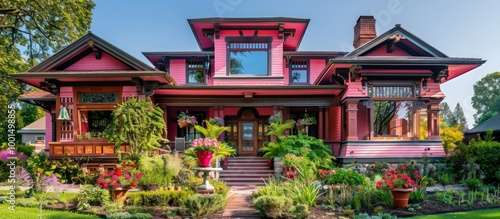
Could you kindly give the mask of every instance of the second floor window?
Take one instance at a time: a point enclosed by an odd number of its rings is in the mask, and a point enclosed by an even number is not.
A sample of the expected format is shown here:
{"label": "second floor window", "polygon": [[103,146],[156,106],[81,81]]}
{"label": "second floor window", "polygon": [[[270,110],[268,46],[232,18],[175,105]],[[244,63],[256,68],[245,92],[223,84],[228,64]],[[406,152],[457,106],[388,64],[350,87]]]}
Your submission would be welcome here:
{"label": "second floor window", "polygon": [[307,61],[292,61],[290,71],[290,83],[308,83],[308,76],[309,78],[308,69],[308,65]]}
{"label": "second floor window", "polygon": [[204,65],[204,61],[202,60],[189,60],[191,61],[187,61],[187,83],[206,83],[205,80]]}
{"label": "second floor window", "polygon": [[228,74],[231,75],[259,76],[265,76],[269,75],[269,56],[270,58],[269,49],[270,49],[269,42],[262,42],[229,42],[228,47]]}

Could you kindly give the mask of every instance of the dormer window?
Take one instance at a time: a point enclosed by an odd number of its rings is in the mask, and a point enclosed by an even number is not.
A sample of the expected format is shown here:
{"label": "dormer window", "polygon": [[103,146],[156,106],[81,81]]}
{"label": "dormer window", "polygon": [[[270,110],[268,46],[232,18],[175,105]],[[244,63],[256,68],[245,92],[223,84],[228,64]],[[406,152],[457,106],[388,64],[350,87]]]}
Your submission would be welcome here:
{"label": "dormer window", "polygon": [[309,83],[309,70],[308,61],[304,60],[297,61],[296,59],[296,61],[292,61],[290,67],[290,83],[295,83],[304,84]]}
{"label": "dormer window", "polygon": [[232,38],[228,37],[226,40],[228,44],[227,49],[227,63],[228,75],[239,76],[265,76],[270,75],[269,65],[270,61],[270,42],[272,38]]}
{"label": "dormer window", "polygon": [[188,60],[187,63],[187,84],[195,84],[206,83],[205,79],[204,62],[203,60]]}

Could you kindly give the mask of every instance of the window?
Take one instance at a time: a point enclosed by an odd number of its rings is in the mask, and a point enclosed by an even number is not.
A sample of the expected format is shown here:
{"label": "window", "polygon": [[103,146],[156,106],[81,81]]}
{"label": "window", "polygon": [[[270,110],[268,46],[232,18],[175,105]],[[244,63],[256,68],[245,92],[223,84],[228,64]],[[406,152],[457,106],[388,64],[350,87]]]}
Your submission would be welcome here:
{"label": "window", "polygon": [[403,82],[397,85],[394,82],[394,86],[390,86],[390,84],[382,84],[378,85],[374,81],[375,85],[370,86],[368,92],[373,105],[372,104],[371,112],[373,120],[372,123],[373,135],[375,139],[386,140],[410,140],[419,135],[416,132],[415,128],[418,123],[415,119],[419,110],[416,106],[417,98],[416,100],[418,86],[409,84],[406,86]]}
{"label": "window", "polygon": [[187,83],[206,83],[205,81],[204,62],[203,60],[189,60],[191,61],[187,61]]}
{"label": "window", "polygon": [[290,83],[308,83],[309,74],[308,73],[308,65],[307,61],[293,61],[291,62],[290,75]]}
{"label": "window", "polygon": [[102,133],[111,121],[112,112],[116,104],[121,102],[122,96],[121,97],[122,87],[97,87],[88,86],[84,87],[74,87],[75,96],[77,97],[76,106],[77,111],[75,127],[77,128],[77,135],[74,140],[77,140],[79,136],[85,137],[98,138],[102,138]]}
{"label": "window", "polygon": [[36,141],[34,142],[39,143],[45,143],[45,136],[41,135],[37,136],[36,137]]}
{"label": "window", "polygon": [[227,61],[228,71],[228,75],[260,76],[265,76],[269,75],[269,62],[270,56],[269,52],[270,48],[270,40],[273,38],[259,38],[256,40],[252,40],[252,42],[239,42],[236,40],[242,40],[239,38],[233,38],[235,39],[228,38],[228,55]]}

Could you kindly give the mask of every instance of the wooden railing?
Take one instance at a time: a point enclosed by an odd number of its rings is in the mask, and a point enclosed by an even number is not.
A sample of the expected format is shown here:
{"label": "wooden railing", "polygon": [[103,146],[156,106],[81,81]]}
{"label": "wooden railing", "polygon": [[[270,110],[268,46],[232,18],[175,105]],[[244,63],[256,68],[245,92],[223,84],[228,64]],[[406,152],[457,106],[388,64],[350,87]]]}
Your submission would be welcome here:
{"label": "wooden railing", "polygon": [[[117,155],[114,150],[114,143],[109,143],[105,140],[96,139],[95,141],[89,140],[85,141],[65,142],[49,142],[49,157],[80,156],[97,156],[116,157]],[[120,146],[120,151],[125,152],[130,152],[130,146],[126,145]]]}

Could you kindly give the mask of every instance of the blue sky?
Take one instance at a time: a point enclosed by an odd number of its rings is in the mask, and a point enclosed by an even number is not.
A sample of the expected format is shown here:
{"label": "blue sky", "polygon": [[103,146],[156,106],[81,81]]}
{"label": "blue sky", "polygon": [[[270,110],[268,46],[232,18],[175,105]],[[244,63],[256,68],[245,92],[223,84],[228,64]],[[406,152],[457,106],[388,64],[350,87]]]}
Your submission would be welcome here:
{"label": "blue sky", "polygon": [[447,102],[453,110],[458,102],[463,108],[471,128],[475,111],[471,105],[474,83],[487,74],[500,70],[500,56],[497,52],[500,48],[500,12],[500,1],[492,0],[477,1],[457,0],[388,0],[366,1],[358,0],[344,1],[322,0],[309,1],[289,0],[284,1],[258,0],[194,0],[172,1],[151,0],[145,1],[119,0],[95,0],[97,6],[95,6],[91,31],[97,35],[139,59],[149,64],[140,52],[177,51],[200,51],[187,21],[190,18],[215,17],[294,17],[311,19],[299,50],[342,51],[352,51],[353,28],[359,15],[373,15],[377,20],[377,33],[381,34],[399,23],[406,29],[447,55],[453,57],[476,57],[488,60],[484,65],[441,86]]}

